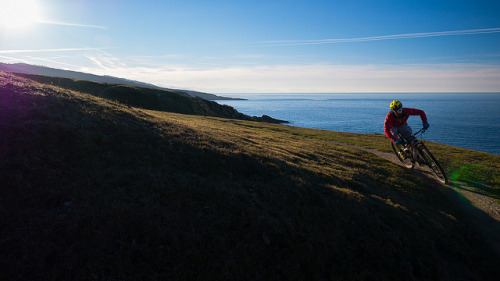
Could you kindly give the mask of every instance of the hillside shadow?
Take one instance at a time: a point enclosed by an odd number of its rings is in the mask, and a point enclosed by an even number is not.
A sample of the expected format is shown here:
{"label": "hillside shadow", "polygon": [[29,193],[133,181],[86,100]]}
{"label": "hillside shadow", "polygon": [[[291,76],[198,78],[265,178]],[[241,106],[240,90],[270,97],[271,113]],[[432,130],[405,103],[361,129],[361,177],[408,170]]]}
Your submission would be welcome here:
{"label": "hillside shadow", "polygon": [[0,170],[0,212],[5,219],[0,226],[0,275],[7,280],[108,279],[132,280],[140,278],[186,280],[345,280],[370,278],[407,280],[428,279],[454,280],[464,278],[494,280],[497,257],[480,238],[428,184],[424,184],[415,176],[400,176],[389,182],[383,177],[394,177],[394,172],[367,157],[355,163],[344,159],[345,169],[357,169],[352,179],[333,174],[321,175],[274,157],[257,156],[237,151],[238,144],[216,140],[174,123],[161,123],[139,118],[134,110],[99,101],[38,89],[38,94],[9,88],[0,88],[0,145],[3,165]]}
{"label": "hillside shadow", "polygon": [[[494,200],[494,198],[458,185],[454,182],[447,185],[443,191],[461,210],[468,223],[479,230],[483,234],[486,241],[491,244],[496,253],[500,256],[500,219],[498,211],[498,206],[496,202],[492,202],[496,208],[493,209],[487,205],[490,202],[481,202],[481,199],[476,199],[475,203],[461,193],[460,190],[470,192],[482,197],[490,198],[490,200]],[[491,212],[497,212],[496,216]],[[476,206],[481,204],[481,207]]]}

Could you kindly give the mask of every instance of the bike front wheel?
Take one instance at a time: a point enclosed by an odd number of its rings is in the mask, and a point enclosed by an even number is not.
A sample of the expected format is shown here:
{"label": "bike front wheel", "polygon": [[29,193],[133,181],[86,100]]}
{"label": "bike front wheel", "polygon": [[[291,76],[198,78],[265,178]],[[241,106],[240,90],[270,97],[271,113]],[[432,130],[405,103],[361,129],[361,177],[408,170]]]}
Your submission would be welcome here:
{"label": "bike front wheel", "polygon": [[420,154],[420,156],[423,161],[425,166],[427,166],[432,173],[439,181],[443,183],[447,183],[447,178],[445,173],[443,169],[439,163],[429,150],[427,148],[425,145],[421,144],[418,149]]}
{"label": "bike front wheel", "polygon": [[397,145],[393,142],[391,142],[392,148],[397,157],[404,166],[408,168],[413,168],[414,166],[414,164],[412,160],[412,156],[400,146]]}

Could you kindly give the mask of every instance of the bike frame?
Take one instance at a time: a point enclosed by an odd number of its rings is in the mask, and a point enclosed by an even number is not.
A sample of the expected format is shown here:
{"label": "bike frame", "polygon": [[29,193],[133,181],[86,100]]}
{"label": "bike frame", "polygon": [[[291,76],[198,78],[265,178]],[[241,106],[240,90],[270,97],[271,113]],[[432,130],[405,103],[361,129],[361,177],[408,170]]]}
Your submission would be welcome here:
{"label": "bike frame", "polygon": [[[420,134],[421,136],[426,130],[427,129],[423,128],[421,129],[415,133],[412,133],[408,138],[404,139],[399,136],[401,140],[403,140],[404,143],[403,144],[404,148],[407,148],[412,145],[411,144],[412,140],[414,143],[414,149],[417,149],[418,152],[418,146],[425,140],[421,139],[420,140],[416,137]],[[410,156],[412,160],[413,163],[414,161],[415,163],[416,159],[413,159],[413,155],[410,154]],[[410,139],[414,138],[413,139],[413,140]]]}
{"label": "bike frame", "polygon": [[[423,139],[417,139],[418,134],[422,135],[427,129],[423,128],[418,131],[409,137],[405,139],[399,138],[404,141],[403,146],[403,150],[398,150],[401,152],[394,151],[400,160],[403,164],[412,169],[417,161],[421,165],[427,166],[440,182],[444,183],[448,182],[444,171],[437,160],[435,158],[425,145]],[[416,158],[414,157],[414,153],[411,153],[407,150],[410,146],[413,141],[413,151],[417,153]],[[409,159],[412,163],[405,163],[404,159]],[[393,143],[393,149],[396,149],[394,145]]]}

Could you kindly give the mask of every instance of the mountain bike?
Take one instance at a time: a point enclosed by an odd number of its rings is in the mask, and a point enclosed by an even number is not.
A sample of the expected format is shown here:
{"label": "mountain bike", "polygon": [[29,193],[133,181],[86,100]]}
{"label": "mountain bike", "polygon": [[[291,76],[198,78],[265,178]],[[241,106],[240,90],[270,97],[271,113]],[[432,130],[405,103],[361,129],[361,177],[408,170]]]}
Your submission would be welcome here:
{"label": "mountain bike", "polygon": [[399,137],[403,142],[400,146],[391,141],[392,148],[398,159],[402,162],[404,166],[408,168],[413,169],[417,162],[420,166],[424,166],[429,169],[436,179],[443,183],[447,183],[447,178],[445,173],[443,169],[439,163],[429,150],[425,145],[422,139],[417,139],[418,134],[422,135],[426,130],[422,129],[416,133],[405,139],[399,135]]}

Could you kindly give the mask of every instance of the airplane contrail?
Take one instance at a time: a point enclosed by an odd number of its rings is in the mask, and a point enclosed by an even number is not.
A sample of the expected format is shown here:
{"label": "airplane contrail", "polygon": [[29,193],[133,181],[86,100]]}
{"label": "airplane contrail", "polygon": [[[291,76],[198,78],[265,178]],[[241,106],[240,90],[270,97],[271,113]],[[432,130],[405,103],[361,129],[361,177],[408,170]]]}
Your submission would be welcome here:
{"label": "airplane contrail", "polygon": [[500,33],[500,28],[490,28],[486,29],[473,29],[469,30],[447,31],[439,32],[417,33],[400,34],[383,36],[363,37],[356,38],[334,39],[310,40],[294,40],[272,41],[266,41],[261,43],[267,43],[260,46],[265,46],[308,45],[328,44],[339,43],[362,42],[370,41],[393,40],[398,39],[419,38],[432,37],[449,36],[468,35],[481,34],[496,33]]}

